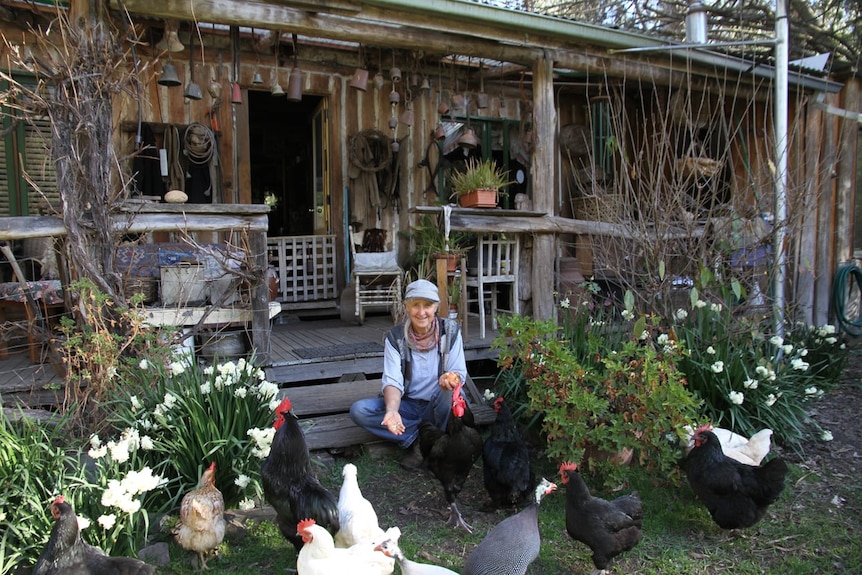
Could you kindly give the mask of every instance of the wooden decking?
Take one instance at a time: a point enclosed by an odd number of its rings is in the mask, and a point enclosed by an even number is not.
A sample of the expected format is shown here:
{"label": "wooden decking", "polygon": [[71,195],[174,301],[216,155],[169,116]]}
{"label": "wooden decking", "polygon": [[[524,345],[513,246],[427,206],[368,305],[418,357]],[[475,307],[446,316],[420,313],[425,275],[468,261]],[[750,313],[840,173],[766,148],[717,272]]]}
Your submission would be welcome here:
{"label": "wooden decking", "polygon": [[[301,319],[297,316],[282,314],[272,322],[270,363],[264,367],[268,379],[284,387],[315,382],[330,382],[353,378],[378,378],[382,371],[382,344],[385,333],[392,325],[391,317],[384,313],[367,315],[363,325],[328,317]],[[21,404],[36,407],[52,405],[61,400],[63,380],[50,363],[31,364],[25,347],[10,345],[7,359],[0,361],[0,402],[5,407]],[[468,363],[497,357],[490,344],[497,333],[489,329],[484,339],[478,338],[478,318],[471,317],[464,349]]]}

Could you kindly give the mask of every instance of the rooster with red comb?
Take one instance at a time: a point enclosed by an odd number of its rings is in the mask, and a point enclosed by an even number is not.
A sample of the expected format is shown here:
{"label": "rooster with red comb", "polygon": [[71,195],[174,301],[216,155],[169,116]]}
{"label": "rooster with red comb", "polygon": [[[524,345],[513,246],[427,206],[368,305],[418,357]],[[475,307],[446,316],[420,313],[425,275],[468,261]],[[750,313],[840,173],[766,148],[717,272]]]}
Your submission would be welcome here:
{"label": "rooster with red comb", "polygon": [[313,470],[304,434],[292,410],[290,399],[286,396],[277,408],[274,426],[276,432],[268,455],[261,464],[261,477],[264,494],[267,501],[276,511],[276,522],[284,537],[293,544],[297,552],[303,547],[303,538],[297,534],[296,527],[299,521],[308,518],[314,519],[317,524],[333,534],[339,530],[337,498],[319,482]]}

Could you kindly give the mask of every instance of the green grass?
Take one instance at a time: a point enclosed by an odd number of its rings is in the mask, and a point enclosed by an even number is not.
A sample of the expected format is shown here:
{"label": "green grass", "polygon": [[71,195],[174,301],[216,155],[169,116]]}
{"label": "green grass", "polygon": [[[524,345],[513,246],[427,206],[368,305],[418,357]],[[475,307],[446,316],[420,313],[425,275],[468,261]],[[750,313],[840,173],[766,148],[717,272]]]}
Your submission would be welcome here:
{"label": "green grass", "polygon": [[[717,528],[684,481],[678,486],[660,485],[634,468],[630,486],[619,493],[637,489],[646,507],[642,541],[637,547],[610,564],[616,574],[687,575],[730,573],[737,575],[787,575],[819,573],[862,573],[862,534],[858,494],[862,488],[862,477],[825,477],[800,464],[792,464],[785,491],[760,524],[746,530],[727,532]],[[474,526],[474,534],[445,527],[445,503],[439,485],[429,476],[402,471],[390,458],[374,459],[366,455],[352,460],[358,467],[360,485],[365,496],[374,504],[383,528],[398,524],[402,531],[401,546],[407,556],[419,562],[435,563],[459,572],[464,559],[489,529],[507,515],[503,512],[489,513],[479,511],[486,498],[481,482],[481,466],[477,464],[460,499],[465,519]],[[244,539],[223,543],[220,556],[209,561],[211,571],[236,573],[280,573],[295,566],[295,553],[270,521],[252,525]],[[565,488],[561,485],[557,492],[546,498],[540,511],[540,526],[543,542],[541,554],[528,571],[533,575],[584,574],[594,571],[588,548],[565,535]],[[192,574],[191,555],[171,544],[172,564],[159,573]],[[335,491],[340,487],[340,470],[344,460],[339,460],[321,472],[321,479]],[[540,461],[537,469],[552,481],[560,477],[549,463]]]}

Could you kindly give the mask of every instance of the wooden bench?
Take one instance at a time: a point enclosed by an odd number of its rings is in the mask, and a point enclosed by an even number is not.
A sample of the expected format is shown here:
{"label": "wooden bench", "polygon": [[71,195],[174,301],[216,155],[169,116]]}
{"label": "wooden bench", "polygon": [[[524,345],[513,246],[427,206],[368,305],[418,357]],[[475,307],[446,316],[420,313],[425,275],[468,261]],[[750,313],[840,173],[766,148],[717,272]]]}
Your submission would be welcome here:
{"label": "wooden bench", "polygon": [[[300,420],[305,430],[306,440],[309,449],[336,449],[361,444],[381,441],[380,439],[353,423],[349,416],[350,405],[357,400],[376,396],[381,392],[382,379],[371,379],[281,388],[279,398],[290,397],[294,412]],[[492,407],[487,405],[470,377],[464,387],[470,408],[478,425],[486,425],[494,421],[496,415]]]}

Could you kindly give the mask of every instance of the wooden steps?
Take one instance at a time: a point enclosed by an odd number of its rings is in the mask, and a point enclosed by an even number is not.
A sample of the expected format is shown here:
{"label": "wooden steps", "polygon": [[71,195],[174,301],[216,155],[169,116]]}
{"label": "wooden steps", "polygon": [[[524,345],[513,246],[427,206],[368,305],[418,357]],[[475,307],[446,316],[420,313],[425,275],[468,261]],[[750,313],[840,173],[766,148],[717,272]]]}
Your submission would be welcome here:
{"label": "wooden steps", "polygon": [[[289,397],[295,413],[304,427],[307,445],[310,450],[325,449],[338,449],[360,444],[379,442],[380,439],[353,423],[349,416],[350,406],[357,400],[379,395],[381,391],[382,379],[360,379],[353,381],[343,381],[332,383],[316,384],[282,388],[279,393],[279,398]],[[464,388],[469,406],[473,412],[477,425],[486,425],[493,422],[496,416],[493,408],[485,404],[481,394],[469,376]]]}

